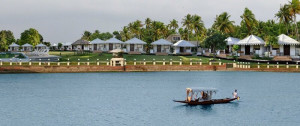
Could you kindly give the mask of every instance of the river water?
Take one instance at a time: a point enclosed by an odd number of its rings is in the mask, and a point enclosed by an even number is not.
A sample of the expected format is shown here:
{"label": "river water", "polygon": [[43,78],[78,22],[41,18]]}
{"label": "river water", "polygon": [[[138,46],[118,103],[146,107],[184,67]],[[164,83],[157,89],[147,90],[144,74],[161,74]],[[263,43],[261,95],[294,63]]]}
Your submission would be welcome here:
{"label": "river water", "polygon": [[[132,126],[136,125],[140,126],[147,125],[161,126],[174,125],[184,126],[203,125],[300,125],[300,73],[294,73],[247,72],[146,72],[118,73],[67,73],[45,74],[0,74],[0,126],[7,126],[101,126],[114,125],[118,126],[123,125]],[[204,106],[188,106],[173,102],[174,99],[180,100],[186,97],[185,87],[213,87],[219,89],[214,98],[232,97],[232,92],[237,89],[241,99],[228,104],[223,104]]]}

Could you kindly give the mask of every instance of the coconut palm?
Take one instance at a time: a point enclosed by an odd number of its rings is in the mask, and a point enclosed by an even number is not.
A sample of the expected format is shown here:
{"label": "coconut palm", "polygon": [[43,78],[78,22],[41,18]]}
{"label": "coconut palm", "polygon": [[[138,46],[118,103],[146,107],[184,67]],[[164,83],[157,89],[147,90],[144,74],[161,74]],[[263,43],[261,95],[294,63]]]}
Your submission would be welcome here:
{"label": "coconut palm", "polygon": [[193,23],[193,20],[192,15],[188,14],[188,15],[184,17],[182,22],[183,26],[184,28],[185,26],[185,30],[186,29],[188,33],[187,35],[187,39],[189,42],[189,36],[190,32],[193,28],[192,21]]}
{"label": "coconut palm", "polygon": [[233,33],[234,31],[234,24],[233,26],[234,21],[231,21],[229,20],[230,16],[227,12],[223,12],[221,15],[217,15],[213,25],[212,27],[217,30],[223,33],[230,34],[228,33]]}
{"label": "coconut palm", "polygon": [[299,40],[298,29],[296,18],[296,14],[300,14],[300,4],[299,0],[293,0],[289,2],[289,6],[290,16],[291,14],[294,19],[293,20],[296,27],[295,28],[297,39],[298,40]]}
{"label": "coconut palm", "polygon": [[150,18],[146,18],[145,22],[146,28],[147,29],[151,27],[151,24],[152,22]]}
{"label": "coconut palm", "polygon": [[122,31],[120,31],[120,36],[121,34],[122,41],[126,41],[130,39],[131,39],[131,34],[128,28],[128,27],[125,26],[125,28],[124,26]]}
{"label": "coconut palm", "polygon": [[200,16],[196,15],[193,15],[192,18],[192,28],[195,33],[197,41],[197,48],[199,44],[198,42],[199,40],[199,36],[201,35],[202,32],[203,34],[204,28],[205,30],[204,24]]}
{"label": "coconut palm", "polygon": [[247,8],[246,7],[242,16],[241,14],[242,22],[241,20],[241,25],[244,24],[245,24],[248,30],[248,35],[252,34],[253,30],[257,24],[257,19],[256,21],[255,16],[252,12],[252,11]]}
{"label": "coconut palm", "polygon": [[292,16],[290,15],[289,6],[287,5],[283,5],[285,6],[281,6],[279,11],[277,11],[279,12],[275,14],[275,17],[277,17],[277,20],[278,18],[280,23],[285,25],[286,27],[286,31],[288,35],[289,31],[289,26],[292,20]]}
{"label": "coconut palm", "polygon": [[174,20],[170,21],[170,25],[169,23],[168,28],[175,31],[175,33],[178,28],[179,27],[178,22],[177,20],[173,19]]}
{"label": "coconut palm", "polygon": [[81,39],[85,40],[90,41],[92,33],[88,31],[84,31],[83,35],[82,35]]}

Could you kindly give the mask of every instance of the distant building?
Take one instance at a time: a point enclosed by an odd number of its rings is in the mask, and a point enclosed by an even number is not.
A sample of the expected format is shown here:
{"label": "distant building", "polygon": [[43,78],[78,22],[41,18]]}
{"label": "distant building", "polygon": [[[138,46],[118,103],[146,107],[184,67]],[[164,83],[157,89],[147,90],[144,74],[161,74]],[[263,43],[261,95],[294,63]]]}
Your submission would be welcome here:
{"label": "distant building", "polygon": [[173,35],[169,35],[166,40],[171,41],[169,42],[175,43],[179,41],[180,40],[182,40],[182,38],[180,34],[171,34]]}
{"label": "distant building", "polygon": [[90,42],[85,40],[80,39],[78,40],[73,43],[72,44],[72,50],[90,50]]}

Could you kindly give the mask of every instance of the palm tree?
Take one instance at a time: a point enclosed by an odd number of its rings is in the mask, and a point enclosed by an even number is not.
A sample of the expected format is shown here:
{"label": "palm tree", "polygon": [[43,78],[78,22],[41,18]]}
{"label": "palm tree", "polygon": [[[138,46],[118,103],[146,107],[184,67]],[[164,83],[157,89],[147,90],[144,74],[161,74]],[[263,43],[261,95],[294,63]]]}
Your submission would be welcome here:
{"label": "palm tree", "polygon": [[81,39],[85,40],[90,41],[92,33],[88,31],[84,31],[83,35],[82,35]]}
{"label": "palm tree", "polygon": [[193,27],[192,25],[193,19],[192,20],[192,15],[188,14],[189,15],[185,16],[185,19],[184,17],[182,23],[185,28],[187,31],[188,32],[187,39],[189,42],[189,34]]}
{"label": "palm tree", "polygon": [[192,18],[192,28],[194,31],[196,35],[197,43],[197,49],[199,45],[199,42],[198,44],[200,34],[203,33],[204,29],[205,29],[204,24],[200,16],[196,15],[193,15]]}
{"label": "palm tree", "polygon": [[296,31],[297,40],[299,40],[298,30],[296,18],[296,14],[300,14],[300,4],[299,0],[291,0],[293,1],[289,2],[289,6],[290,16],[291,14],[294,19],[295,20],[293,20],[296,27],[295,29]]}
{"label": "palm tree", "polygon": [[120,31],[120,36],[121,34],[122,41],[126,41],[130,39],[131,39],[131,33],[129,31],[128,27],[125,26],[125,28],[124,26],[122,31]]}
{"label": "palm tree", "polygon": [[234,21],[231,21],[229,20],[230,16],[227,12],[223,12],[221,15],[217,15],[213,25],[212,27],[217,30],[223,33],[230,34],[228,33],[233,33],[234,31],[234,24],[233,26]]}
{"label": "palm tree", "polygon": [[244,24],[245,24],[248,30],[248,35],[252,34],[253,30],[252,32],[253,28],[257,25],[257,19],[256,21],[255,16],[252,12],[252,11],[247,8],[246,7],[242,16],[241,14],[242,22],[241,20],[241,25]]}
{"label": "palm tree", "polygon": [[150,18],[146,18],[145,22],[146,26],[146,30],[147,29],[151,27],[151,25],[152,22]]}
{"label": "palm tree", "polygon": [[168,24],[169,29],[175,30],[174,31],[175,33],[178,27],[179,27],[178,22],[178,21],[174,19],[171,21],[170,22],[169,26]]}
{"label": "palm tree", "polygon": [[289,31],[289,26],[292,20],[292,16],[290,15],[289,6],[287,5],[283,5],[285,6],[281,6],[279,11],[277,11],[279,12],[275,14],[275,17],[277,17],[277,20],[278,18],[280,23],[285,25],[286,27],[286,31],[288,35]]}

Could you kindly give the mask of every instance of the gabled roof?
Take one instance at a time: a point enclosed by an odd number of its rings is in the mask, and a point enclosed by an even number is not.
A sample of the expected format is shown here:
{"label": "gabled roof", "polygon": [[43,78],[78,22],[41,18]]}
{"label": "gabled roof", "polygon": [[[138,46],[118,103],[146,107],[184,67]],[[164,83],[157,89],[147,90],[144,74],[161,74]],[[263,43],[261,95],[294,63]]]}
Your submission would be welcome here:
{"label": "gabled roof", "polygon": [[172,45],[172,43],[164,39],[159,39],[159,40],[152,42],[151,45]]}
{"label": "gabled roof", "polygon": [[106,42],[102,40],[97,38],[97,39],[94,40],[89,43],[91,44],[104,44]]}
{"label": "gabled roof", "polygon": [[183,40],[181,40],[177,42],[172,46],[177,47],[197,47],[195,45],[190,43],[190,42]]}
{"label": "gabled roof", "polygon": [[127,44],[147,44],[147,43],[137,38],[133,38],[125,42]]}
{"label": "gabled roof", "polygon": [[53,45],[51,45],[52,47],[57,46],[59,45],[57,43],[53,43]]}
{"label": "gabled roof", "polygon": [[8,47],[19,47],[19,45],[15,43],[13,43]]}
{"label": "gabled roof", "polygon": [[90,44],[90,42],[85,40],[80,39],[71,44],[74,45],[86,45]]}
{"label": "gabled roof", "polygon": [[38,47],[45,47],[47,46],[41,43],[35,46]]}
{"label": "gabled roof", "polygon": [[293,39],[290,37],[284,34],[282,34],[278,36],[278,44],[281,45],[299,45],[300,43],[294,39]]}
{"label": "gabled roof", "polygon": [[109,43],[113,43],[120,44],[125,43],[115,38],[111,38],[107,40],[104,42]]}
{"label": "gabled roof", "polygon": [[27,43],[23,45],[21,46],[23,47],[33,47],[33,46]]}
{"label": "gabled roof", "polygon": [[247,37],[242,40],[239,41],[235,44],[240,45],[265,45],[264,39],[263,41],[260,37],[253,35],[251,35]]}
{"label": "gabled roof", "polygon": [[228,37],[228,38],[224,40],[227,41],[227,45],[233,45],[236,44],[239,40],[240,42],[240,39],[232,37]]}
{"label": "gabled roof", "polygon": [[64,46],[69,46],[73,43],[69,42],[65,42],[61,44]]}

